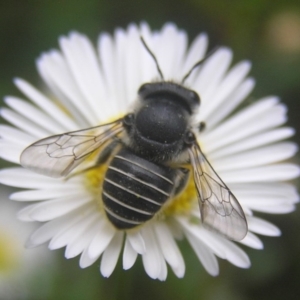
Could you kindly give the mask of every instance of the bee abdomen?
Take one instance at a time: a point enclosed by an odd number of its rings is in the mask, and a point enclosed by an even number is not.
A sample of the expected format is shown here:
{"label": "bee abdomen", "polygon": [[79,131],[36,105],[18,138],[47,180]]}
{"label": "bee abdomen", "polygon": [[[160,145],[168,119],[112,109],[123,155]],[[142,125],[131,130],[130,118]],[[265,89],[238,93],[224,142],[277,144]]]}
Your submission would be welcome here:
{"label": "bee abdomen", "polygon": [[114,226],[120,229],[129,229],[144,223],[149,220],[160,210],[163,205],[170,197],[174,189],[174,181],[176,174],[176,170],[150,162],[135,154],[127,148],[122,148],[111,162],[105,176],[102,195],[104,206],[107,216]]}

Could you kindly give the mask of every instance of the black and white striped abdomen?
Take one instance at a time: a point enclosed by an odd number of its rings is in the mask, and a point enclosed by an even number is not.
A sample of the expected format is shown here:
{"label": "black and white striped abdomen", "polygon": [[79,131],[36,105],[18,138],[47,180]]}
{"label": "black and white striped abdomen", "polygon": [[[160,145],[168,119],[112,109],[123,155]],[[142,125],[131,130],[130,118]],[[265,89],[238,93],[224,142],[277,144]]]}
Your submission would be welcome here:
{"label": "black and white striped abdomen", "polygon": [[160,209],[173,193],[177,171],[168,167],[156,164],[136,155],[129,148],[122,148],[115,156],[112,160],[107,171],[104,179],[102,195],[104,206],[107,216],[114,226],[120,229],[130,229],[151,219]]}

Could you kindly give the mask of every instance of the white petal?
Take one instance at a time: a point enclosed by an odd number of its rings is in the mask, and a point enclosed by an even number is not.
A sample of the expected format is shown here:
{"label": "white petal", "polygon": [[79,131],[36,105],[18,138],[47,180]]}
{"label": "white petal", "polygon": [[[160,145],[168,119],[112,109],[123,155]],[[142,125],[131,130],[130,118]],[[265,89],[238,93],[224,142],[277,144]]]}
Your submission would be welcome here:
{"label": "white petal", "polygon": [[128,238],[126,238],[123,253],[123,269],[126,270],[130,269],[134,264],[136,260],[137,256],[138,253],[134,250],[129,241]]}
{"label": "white petal", "polygon": [[202,141],[205,145],[205,150],[209,152],[229,144],[265,130],[271,128],[281,125],[286,121],[286,108],[283,104],[278,104],[278,98],[274,97],[269,97],[263,99],[248,107],[233,116],[213,130],[209,132],[204,132],[201,138]]}
{"label": "white petal", "polygon": [[246,253],[232,242],[225,239],[226,238],[221,237],[222,239],[222,243],[224,248],[226,248],[226,259],[233,264],[241,268],[249,268],[251,264],[249,258]]}
{"label": "white petal", "polygon": [[261,240],[254,234],[250,232],[248,232],[245,238],[239,242],[242,244],[255,249],[263,249],[263,244]]}
{"label": "white petal", "polygon": [[37,174],[25,169],[19,168],[10,168],[8,169],[4,169],[0,171],[0,182],[3,184],[20,188],[46,188],[64,187],[67,189],[78,188],[78,181],[69,182],[47,177],[42,175]]}
{"label": "white petal", "polygon": [[20,155],[22,151],[24,149],[22,146],[14,144],[10,142],[5,142],[7,141],[0,140],[0,156],[1,158],[14,163],[19,164],[20,160]]}
{"label": "white petal", "polygon": [[115,98],[113,98],[118,104],[119,112],[123,112],[124,113],[128,108],[128,104],[129,100],[127,97],[126,92],[125,79],[124,81],[125,73],[125,69],[124,67],[125,63],[127,40],[123,29],[117,29],[115,32],[115,47],[116,51],[115,58],[116,62],[115,66],[115,70],[114,70],[116,75],[115,84],[118,88],[116,92]]}
{"label": "white petal", "polygon": [[[287,206],[294,207],[295,202],[288,199],[279,195],[272,197],[272,195],[266,196],[261,195],[259,196],[250,195],[248,196],[238,196],[238,198],[241,204],[250,208],[256,210],[257,208],[266,209],[270,208],[271,209],[274,207]],[[235,195],[240,195],[236,193],[235,193]]]}
{"label": "white petal", "polygon": [[176,219],[184,229],[185,234],[186,236],[187,232],[203,242],[206,245],[218,256],[225,259],[226,258],[226,254],[223,247],[219,240],[216,239],[215,236],[211,235],[211,233],[200,225],[196,225],[189,222],[188,221],[185,217],[176,217]]}
{"label": "white petal", "polygon": [[[204,33],[200,33],[194,40],[188,50],[187,56],[186,57],[184,61],[183,72],[181,72],[185,75],[189,72],[194,65],[202,59],[203,59],[208,47],[208,38],[206,34]],[[194,70],[187,80],[188,84],[193,82],[197,73],[197,70]]]}
{"label": "white petal", "polygon": [[221,258],[227,259],[228,261],[237,266],[243,268],[248,268],[250,265],[250,261],[248,257],[244,251],[243,251],[232,242],[226,239],[220,235],[216,233],[209,231],[201,226],[190,223],[183,217],[178,217],[176,218],[184,228],[187,234],[191,234],[210,248],[211,248],[214,253]]}
{"label": "white petal", "polygon": [[99,255],[92,258],[89,255],[88,250],[89,248],[87,247],[82,253],[79,261],[79,265],[81,268],[85,268],[91,265],[99,258],[100,254]]}
{"label": "white petal", "polygon": [[18,219],[25,222],[29,222],[34,221],[30,216],[30,214],[35,207],[36,204],[32,204],[32,205],[25,206],[24,208],[19,211],[17,215]]}
{"label": "white petal", "polygon": [[76,124],[57,106],[50,100],[35,88],[27,82],[24,80],[19,78],[15,78],[14,82],[19,89],[32,101],[49,115],[53,117],[59,123],[64,127],[66,132],[67,131],[76,130],[77,128]]}
{"label": "white petal", "polygon": [[[74,196],[67,196],[67,197],[44,201],[40,203],[33,205],[31,211],[30,209],[29,215],[30,219],[42,222],[47,221],[62,216],[83,205],[86,204],[92,200],[92,196],[90,195],[81,194]],[[22,214],[19,214],[20,219]]]}
{"label": "white petal", "polygon": [[[273,210],[282,207],[289,208],[287,207],[294,208],[294,204],[299,201],[299,197],[296,190],[293,186],[287,184],[279,183],[269,183],[264,183],[258,184],[248,183],[250,184],[233,185],[232,189],[242,205],[250,208],[256,210]],[[285,209],[284,211],[280,213],[284,213]]]}
{"label": "white petal", "polygon": [[269,236],[277,236],[281,235],[281,232],[278,227],[262,219],[255,217],[252,216],[252,217],[247,218],[249,231],[250,230],[256,233]]}
{"label": "white petal", "polygon": [[130,103],[137,98],[137,93],[138,89],[143,82],[141,82],[141,75],[143,67],[136,62],[141,60],[142,51],[146,51],[145,50],[142,43],[140,40],[140,34],[138,29],[136,25],[132,24],[128,26],[126,42],[126,54],[124,57],[124,67],[123,65],[124,79],[123,77],[124,83],[125,95],[123,96],[127,107],[129,103]]}
{"label": "white petal", "polygon": [[181,278],[184,276],[185,270],[185,264],[183,258],[179,249],[169,229],[165,223],[157,221],[155,224],[154,228],[155,230],[156,236],[160,245],[160,248],[164,256],[164,258],[170,265],[177,277]]}
{"label": "white petal", "polygon": [[266,182],[275,181],[282,181],[294,179],[300,175],[300,171],[299,167],[293,164],[281,163],[281,164],[250,168],[241,170],[237,170],[220,172],[219,173],[224,182],[229,183],[234,182],[234,183],[257,182],[262,181]]}
{"label": "white petal", "polygon": [[93,239],[90,244],[88,250],[88,254],[90,258],[92,258],[99,257],[107,247],[113,238],[116,233],[115,229],[110,225],[106,219],[102,219],[98,226],[98,232]]}
{"label": "white petal", "polygon": [[162,252],[161,254],[156,238],[155,240],[155,235],[151,227],[149,226],[144,226],[141,230],[141,232],[145,242],[146,252],[142,255],[142,259],[144,267],[146,272],[151,278],[156,279],[158,278],[162,267],[161,262]]}
{"label": "white petal", "polygon": [[25,147],[35,141],[35,138],[28,134],[20,130],[10,126],[1,124],[0,127],[0,135],[3,140],[14,143],[14,144],[19,145],[25,148]]}
{"label": "white petal", "polygon": [[161,262],[161,270],[159,276],[158,274],[158,279],[161,281],[165,281],[167,277],[168,271],[166,262],[163,256],[160,256]]}
{"label": "white petal", "polygon": [[54,249],[58,249],[73,243],[84,231],[87,227],[91,225],[91,223],[95,221],[99,216],[93,212],[88,213],[90,214],[81,214],[80,219],[65,230],[58,233],[52,238],[50,242],[48,247],[52,250]]}
{"label": "white petal", "polygon": [[152,50],[155,54],[157,58],[165,79],[171,79],[180,80],[183,74],[178,74],[178,68],[182,59],[183,54],[185,51],[186,43],[186,39],[183,33],[178,30],[175,24],[171,23],[166,23],[159,34],[156,36],[156,40],[154,46]]}
{"label": "white petal", "polygon": [[[101,65],[101,69],[103,73],[103,77],[105,80],[107,92],[110,95],[111,99],[116,99],[116,78],[117,70],[115,57],[116,53],[112,38],[109,34],[104,33],[99,36],[98,43],[98,51]],[[108,115],[113,115],[113,113],[118,111],[117,105],[117,101],[110,101],[110,104],[108,108]]]}
{"label": "white petal", "polygon": [[100,269],[101,274],[105,277],[109,277],[112,273],[117,263],[121,249],[122,245],[123,238],[123,234],[122,232],[118,232],[111,241],[110,243],[104,252],[102,258],[101,262]]}
{"label": "white petal", "polygon": [[[152,57],[142,44],[141,46],[140,44],[140,57],[141,61],[140,61],[143,68],[140,68],[140,79],[141,83],[151,82],[154,79],[159,77],[158,71]],[[140,27],[140,33],[141,35],[144,39],[149,48],[153,50],[154,52],[154,37],[149,27],[146,23],[142,23]]]}
{"label": "white petal", "polygon": [[70,34],[69,38],[63,37],[60,38],[60,45],[73,76],[78,86],[86,101],[85,103],[89,109],[89,116],[91,124],[96,124],[100,121],[105,119],[105,106],[106,104],[103,100],[101,109],[99,106],[99,99],[105,99],[105,94],[103,94],[104,87],[103,86],[103,81],[95,51],[91,43],[86,36],[74,32]]}
{"label": "white petal", "polygon": [[[222,104],[217,107],[217,108],[209,118],[205,120],[206,123],[206,128],[211,128],[216,127],[216,125],[224,119],[246,98],[247,98],[250,93],[253,89],[255,84],[255,82],[253,78],[247,78],[234,90],[233,90],[231,94],[229,94]],[[198,122],[205,121],[201,120],[198,116]]]}
{"label": "white petal", "polygon": [[[299,200],[299,196],[296,189],[293,185],[286,183],[279,182],[273,183],[264,182],[262,183],[238,183],[230,185],[231,189],[235,191],[235,193],[239,198],[243,198],[243,203],[245,202],[245,205],[249,205],[251,202],[256,204],[267,205],[272,205],[278,201],[278,203],[286,203],[288,202],[293,203],[297,203]],[[245,199],[250,199],[246,203]],[[271,199],[275,199],[273,203]]]}
{"label": "white petal", "polygon": [[[80,209],[74,211],[69,214],[51,221],[44,224],[33,233],[29,238],[26,243],[26,247],[30,248],[33,247],[37,246],[46,242],[59,232],[64,230],[68,228],[74,224],[81,218]],[[88,209],[86,209],[86,212],[88,212]]]}
{"label": "white petal", "polygon": [[45,200],[62,197],[69,196],[75,196],[80,192],[83,190],[81,188],[77,188],[69,189],[65,187],[62,187],[62,188],[37,190],[29,190],[18,192],[16,192],[10,195],[10,199],[16,201],[36,201]]}
{"label": "white petal", "polygon": [[98,220],[96,220],[100,217],[97,214],[97,219],[95,220],[91,220],[90,224],[87,225],[82,232],[78,232],[77,234],[77,238],[67,245],[65,253],[65,257],[69,259],[74,257],[78,255],[84,251],[88,246],[95,235],[96,235],[98,227]]}
{"label": "white petal", "polygon": [[0,113],[2,117],[10,123],[23,131],[28,133],[38,139],[45,137],[49,135],[49,131],[45,130],[46,129],[41,128],[32,122],[28,119],[21,116],[17,113],[12,110],[5,108],[1,108],[1,109]]}
{"label": "white petal", "polygon": [[210,97],[210,101],[206,103],[205,110],[205,119],[209,120],[210,116],[223,102],[242,82],[249,71],[251,67],[251,65],[248,61],[244,61],[239,63],[231,69],[220,83],[216,92]]}
{"label": "white petal", "polygon": [[144,254],[146,250],[145,243],[143,237],[139,231],[131,231],[127,232],[127,238],[129,241],[132,247],[136,252],[140,254]]}
{"label": "white petal", "polygon": [[208,273],[213,276],[217,276],[219,272],[219,269],[217,260],[214,254],[213,253],[201,240],[197,239],[193,236],[187,232],[186,236],[190,244],[194,250],[198,258]]}
{"label": "white petal", "polygon": [[283,204],[279,205],[267,206],[263,206],[259,205],[259,206],[252,205],[252,210],[265,213],[274,214],[286,214],[295,211],[296,207],[295,205],[291,204]]}
{"label": "white petal", "polygon": [[70,113],[76,121],[80,128],[85,128],[91,125],[89,117],[89,112],[88,108],[84,104],[84,98],[80,91],[64,58],[60,52],[56,50],[51,51],[43,54],[37,61],[37,67],[39,72],[41,76],[47,84],[52,92],[56,95],[57,99],[60,99],[61,105],[64,105],[66,110]]}
{"label": "white petal", "polygon": [[295,155],[298,149],[297,145],[293,143],[289,142],[283,143],[278,143],[274,145],[262,147],[262,148],[255,149],[230,156],[224,157],[217,159],[213,160],[215,168],[219,171],[224,171],[231,170],[242,169],[275,163],[289,158]]}
{"label": "white petal", "polygon": [[290,137],[294,135],[295,131],[293,128],[285,127],[280,128],[276,128],[276,129],[261,133],[242,140],[242,142],[239,141],[211,152],[209,154],[211,159],[226,157],[242,151],[256,148],[282,140]]}
{"label": "white petal", "polygon": [[[184,234],[182,228],[177,222],[172,219],[170,220],[168,220],[168,222],[169,228],[172,233],[173,236],[178,240],[183,240],[184,238]],[[199,217],[199,210],[197,210],[198,215]]]}
{"label": "white petal", "polygon": [[61,126],[47,114],[43,112],[39,109],[28,103],[28,102],[16,97],[9,96],[4,98],[5,103],[15,111],[19,113],[20,115],[30,119],[32,121],[40,127],[44,128],[47,132],[52,133],[59,133],[64,131],[66,129],[62,126]]}
{"label": "white petal", "polygon": [[216,87],[226,72],[230,64],[232,57],[232,53],[230,49],[224,48],[220,48],[210,57],[204,62],[198,75],[192,87],[197,91],[201,98],[201,109],[199,115],[201,115],[201,119],[204,120],[206,119],[205,110],[205,106],[210,100],[210,94],[215,91]]}

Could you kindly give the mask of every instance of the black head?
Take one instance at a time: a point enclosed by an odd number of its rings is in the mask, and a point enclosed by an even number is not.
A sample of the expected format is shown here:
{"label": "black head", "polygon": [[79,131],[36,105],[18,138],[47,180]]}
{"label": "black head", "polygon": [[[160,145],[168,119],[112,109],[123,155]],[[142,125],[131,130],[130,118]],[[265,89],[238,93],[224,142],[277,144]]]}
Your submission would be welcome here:
{"label": "black head", "polygon": [[141,154],[151,160],[162,161],[170,160],[180,154],[186,145],[185,142],[185,137],[189,130],[191,117],[196,108],[200,105],[200,101],[199,96],[195,92],[175,83],[165,81],[156,83],[148,83],[141,86],[138,92],[140,103],[135,113],[127,116],[124,120],[124,126],[130,138],[130,143],[133,150]]}

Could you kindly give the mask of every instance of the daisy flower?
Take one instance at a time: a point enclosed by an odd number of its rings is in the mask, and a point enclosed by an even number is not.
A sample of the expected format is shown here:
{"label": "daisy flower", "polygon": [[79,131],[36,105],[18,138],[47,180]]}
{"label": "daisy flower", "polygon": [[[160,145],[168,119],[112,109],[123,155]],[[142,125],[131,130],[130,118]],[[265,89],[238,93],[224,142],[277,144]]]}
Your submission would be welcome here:
{"label": "daisy flower", "polygon": [[42,298],[46,297],[48,288],[38,289],[34,291],[35,294],[33,298],[32,282],[37,282],[41,274],[41,267],[48,270],[47,275],[51,274],[51,267],[53,267],[53,260],[49,252],[45,251],[44,247],[37,248],[30,251],[24,248],[24,242],[27,236],[36,227],[34,223],[28,224],[28,226],[23,226],[22,222],[10,216],[16,213],[19,208],[18,203],[8,202],[6,199],[12,191],[12,188],[2,187],[0,193],[1,199],[0,222],[0,243],[1,247],[0,256],[0,298],[9,300],[26,299],[31,299],[36,297],[38,292],[38,297]]}
{"label": "daisy flower", "polygon": [[[152,31],[144,22],[140,26],[130,25],[126,30],[117,29],[113,35],[100,34],[96,49],[85,35],[74,32],[59,39],[60,50],[52,50],[41,55],[37,62],[37,69],[46,86],[43,93],[25,80],[18,78],[14,81],[19,90],[26,96],[27,100],[12,96],[5,97],[6,107],[1,109],[1,115],[10,125],[1,125],[1,157],[19,165],[20,155],[29,144],[51,135],[87,128],[110,122],[128,114],[137,98],[137,91],[143,83],[161,80],[153,58],[139,39],[141,35],[155,56],[166,81],[180,82],[196,63],[206,55],[208,44],[207,34],[199,34],[189,47],[187,34],[169,22],[159,31]],[[185,263],[177,241],[187,239],[203,266],[210,275],[216,276],[219,272],[217,256],[241,268],[249,268],[250,261],[246,253],[234,242],[205,228],[201,223],[197,195],[192,177],[181,193],[172,199],[149,221],[133,230],[117,230],[106,217],[101,196],[101,188],[107,163],[84,172],[76,172],[68,178],[50,178],[19,167],[1,170],[0,183],[23,189],[10,195],[11,200],[31,203],[18,213],[19,219],[28,222],[37,221],[43,224],[28,238],[27,247],[34,247],[47,242],[50,249],[65,248],[65,257],[70,258],[80,255],[79,265],[83,268],[90,266],[101,257],[100,272],[105,278],[111,275],[121,254],[124,269],[131,268],[140,254],[146,273],[153,279],[166,280],[168,264],[177,277],[184,277]],[[285,140],[294,134],[293,128],[281,126],[287,121],[287,110],[277,97],[271,96],[260,99],[236,112],[236,108],[247,98],[254,86],[254,80],[248,76],[251,64],[245,60],[231,67],[232,50],[221,46],[186,78],[184,85],[201,96],[201,106],[195,118],[195,123],[204,121],[207,125],[197,138],[202,150],[218,174],[236,196],[244,211],[248,222],[248,234],[238,243],[257,249],[263,249],[263,243],[257,235],[278,236],[281,232],[276,226],[254,215],[255,211],[274,214],[288,213],[294,210],[299,197],[294,186],[283,182],[299,177],[299,167],[291,163],[283,162],[295,154],[297,147],[294,143]],[[89,165],[92,157],[80,165]]]}

